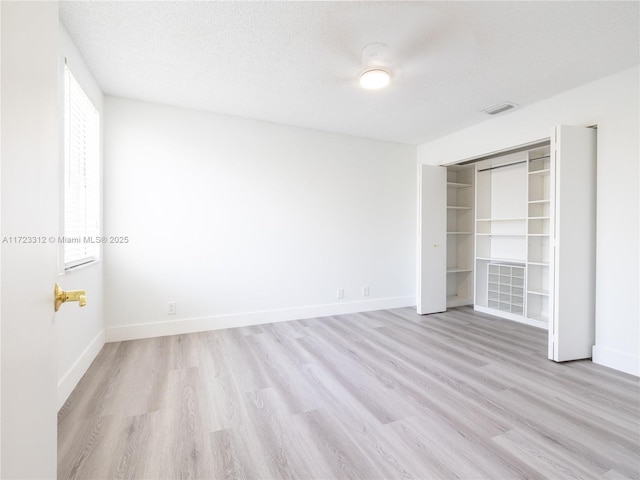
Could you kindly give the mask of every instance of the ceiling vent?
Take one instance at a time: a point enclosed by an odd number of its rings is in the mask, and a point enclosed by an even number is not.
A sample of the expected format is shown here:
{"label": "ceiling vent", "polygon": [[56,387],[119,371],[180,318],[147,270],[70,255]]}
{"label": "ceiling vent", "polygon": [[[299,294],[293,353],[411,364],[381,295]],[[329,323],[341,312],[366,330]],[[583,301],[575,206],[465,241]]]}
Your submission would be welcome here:
{"label": "ceiling vent", "polygon": [[505,102],[491,107],[484,110],[482,111],[486,114],[491,115],[496,115],[512,109],[516,107],[517,105],[509,102]]}

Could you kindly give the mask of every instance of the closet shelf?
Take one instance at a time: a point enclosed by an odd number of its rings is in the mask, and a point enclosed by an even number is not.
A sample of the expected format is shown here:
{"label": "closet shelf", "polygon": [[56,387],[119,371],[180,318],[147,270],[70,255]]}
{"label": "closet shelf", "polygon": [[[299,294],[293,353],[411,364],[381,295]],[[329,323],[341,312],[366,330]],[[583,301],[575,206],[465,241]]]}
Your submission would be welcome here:
{"label": "closet shelf", "polygon": [[548,216],[531,216],[527,218],[530,220],[548,220],[551,218]]}
{"label": "closet shelf", "polygon": [[476,233],[477,236],[484,236],[503,237],[525,237],[527,233]]}
{"label": "closet shelf", "polygon": [[535,321],[542,322],[546,324],[548,323],[548,316],[544,315],[534,315],[530,314],[529,313],[528,318]]}
{"label": "closet shelf", "polygon": [[549,262],[540,262],[528,261],[530,262],[526,262],[530,265],[547,266],[549,266]]}
{"label": "closet shelf", "polygon": [[507,222],[520,221],[524,221],[528,218],[524,217],[520,217],[516,218],[496,218],[498,219],[492,218],[479,218],[475,220],[478,222]]}
{"label": "closet shelf", "polygon": [[476,260],[484,261],[488,261],[498,263],[509,263],[514,264],[523,265],[526,263],[526,259],[508,258],[486,257],[485,257],[477,256]]}
{"label": "closet shelf", "polygon": [[447,182],[447,187],[452,188],[467,188],[473,186],[470,184],[453,182]]}
{"label": "closet shelf", "polygon": [[475,216],[474,209],[475,165],[469,165],[465,166],[455,165],[446,168],[446,191],[445,204],[447,205],[446,226],[446,308],[473,304],[473,269],[475,265],[473,261],[474,245]]}
{"label": "closet shelf", "polygon": [[549,296],[549,292],[548,290],[538,289],[528,289],[526,293],[531,294],[543,296]]}
{"label": "closet shelf", "polygon": [[539,204],[550,203],[550,200],[548,199],[541,199],[537,200],[531,200],[527,203],[532,204]]}
{"label": "closet shelf", "polygon": [[550,173],[550,169],[542,169],[540,170],[529,171],[529,175],[549,175]]}
{"label": "closet shelf", "polygon": [[471,304],[473,301],[473,297],[466,297],[458,295],[451,295],[446,297],[447,307],[449,308]]}

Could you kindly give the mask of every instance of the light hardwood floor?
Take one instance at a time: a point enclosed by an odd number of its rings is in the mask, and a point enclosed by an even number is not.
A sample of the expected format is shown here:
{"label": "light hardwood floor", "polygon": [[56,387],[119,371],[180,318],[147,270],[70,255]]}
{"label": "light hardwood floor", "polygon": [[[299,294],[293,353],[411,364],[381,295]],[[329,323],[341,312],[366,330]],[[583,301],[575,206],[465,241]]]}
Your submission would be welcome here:
{"label": "light hardwood floor", "polygon": [[585,361],[557,364],[546,359],[546,331],[458,308],[436,315],[418,316],[413,309],[406,308],[107,344],[59,413],[58,478],[137,478],[141,479],[224,478],[358,478],[362,479],[429,478],[640,478],[640,391],[638,379]]}

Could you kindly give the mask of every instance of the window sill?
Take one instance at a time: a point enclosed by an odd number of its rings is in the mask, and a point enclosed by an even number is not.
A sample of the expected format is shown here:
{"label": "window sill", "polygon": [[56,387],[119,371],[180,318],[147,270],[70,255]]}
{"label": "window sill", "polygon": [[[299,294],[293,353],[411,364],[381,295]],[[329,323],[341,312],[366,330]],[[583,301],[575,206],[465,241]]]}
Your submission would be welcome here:
{"label": "window sill", "polygon": [[65,267],[63,271],[58,274],[59,277],[66,275],[64,274],[69,274],[84,270],[92,267],[97,265],[101,263],[101,259],[97,259],[71,267]]}

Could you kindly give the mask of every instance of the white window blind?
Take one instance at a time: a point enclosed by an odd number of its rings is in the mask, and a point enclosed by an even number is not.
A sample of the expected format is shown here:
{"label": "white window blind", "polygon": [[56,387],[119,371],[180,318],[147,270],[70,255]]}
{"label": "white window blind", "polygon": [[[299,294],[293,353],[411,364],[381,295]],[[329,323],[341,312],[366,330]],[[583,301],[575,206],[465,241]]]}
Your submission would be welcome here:
{"label": "white window blind", "polygon": [[100,231],[99,218],[100,207],[99,176],[100,141],[100,118],[99,113],[68,68],[65,65],[65,148],[64,191],[64,241],[62,242],[64,254],[64,263],[66,269],[94,261],[98,258],[100,250],[99,235]]}

